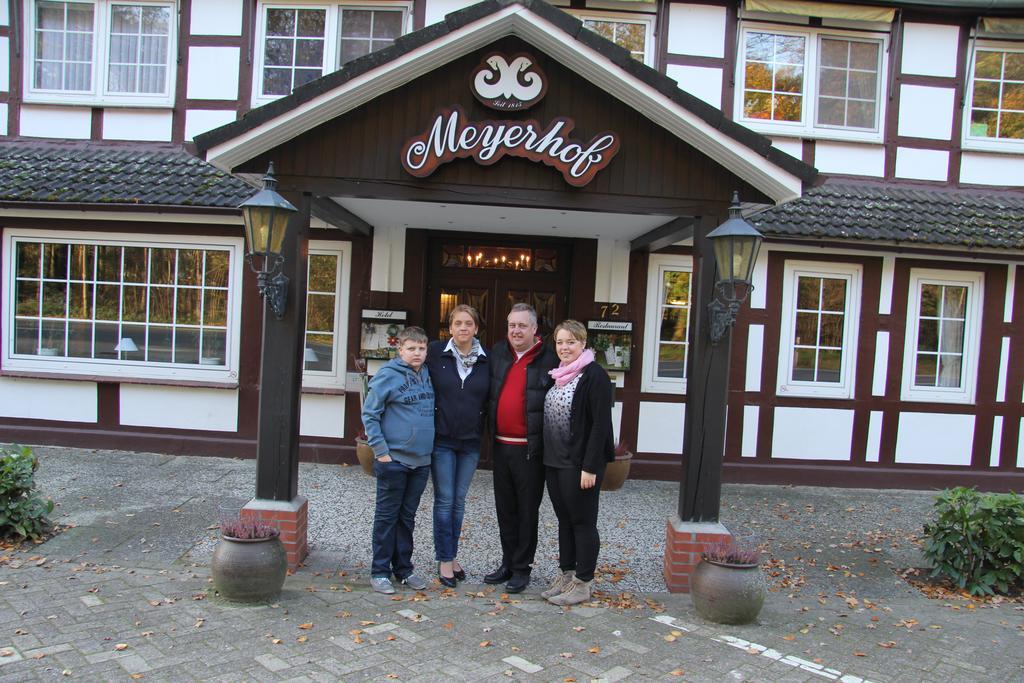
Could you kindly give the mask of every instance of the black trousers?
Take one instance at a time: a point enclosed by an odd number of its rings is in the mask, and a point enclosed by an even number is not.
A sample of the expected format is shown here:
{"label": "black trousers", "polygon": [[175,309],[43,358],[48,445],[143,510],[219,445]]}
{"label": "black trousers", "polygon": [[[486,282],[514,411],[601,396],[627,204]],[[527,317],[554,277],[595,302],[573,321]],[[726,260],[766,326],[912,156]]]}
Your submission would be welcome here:
{"label": "black trousers", "polygon": [[600,475],[594,487],[585,490],[580,487],[581,470],[577,468],[557,468],[547,467],[546,474],[548,493],[559,524],[558,534],[559,542],[559,566],[563,572],[573,570],[580,580],[589,581],[593,579],[596,568],[600,539],[597,524],[601,478]]}
{"label": "black trousers", "polygon": [[493,480],[496,510],[502,551],[502,563],[518,574],[530,574],[538,542],[539,508],[543,497],[544,485],[544,468],[542,458],[535,456],[527,460],[527,447],[494,442],[493,455]]}

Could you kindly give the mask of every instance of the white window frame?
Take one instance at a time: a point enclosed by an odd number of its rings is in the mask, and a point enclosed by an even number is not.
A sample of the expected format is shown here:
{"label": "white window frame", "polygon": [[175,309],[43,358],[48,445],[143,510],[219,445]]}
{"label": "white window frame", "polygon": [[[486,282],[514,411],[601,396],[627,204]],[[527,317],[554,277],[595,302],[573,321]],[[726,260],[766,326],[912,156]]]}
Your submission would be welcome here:
{"label": "white window frame", "polygon": [[[766,23],[744,22],[737,42],[734,104],[735,120],[757,131],[773,135],[874,142],[883,142],[886,102],[885,85],[888,81],[888,66],[889,34],[885,32],[852,31],[829,28],[780,26]],[[815,123],[818,104],[817,100],[820,74],[819,41],[823,38],[879,43],[879,66],[876,96],[876,124],[873,130],[819,125]],[[751,32],[802,37],[806,39],[802,120],[798,122],[778,121],[767,121],[763,119],[746,118],[743,113],[746,66],[746,35]]]}
{"label": "white window frame", "polygon": [[[139,106],[163,108],[172,107],[174,103],[177,53],[178,6],[176,0],[70,0],[74,2],[94,5],[92,84],[91,91],[61,91],[38,89],[34,87],[36,0],[24,0],[25,36],[23,75],[25,103],[94,104],[121,106]],[[167,73],[164,93],[108,93],[108,79],[111,5],[121,5],[167,7],[170,11],[167,63]]]}
{"label": "white window frame", "polygon": [[[8,228],[3,232],[3,252],[1,260],[3,325],[6,331],[0,339],[0,350],[3,370],[56,376],[67,375],[92,377],[127,378],[160,381],[184,381],[236,385],[238,380],[241,319],[241,294],[244,254],[243,238],[168,234],[135,234]],[[62,244],[80,244],[187,249],[226,248],[230,253],[231,264],[228,271],[227,322],[224,366],[187,365],[155,362],[14,355],[15,276],[15,240],[48,242]]]}
{"label": "white window frame", "polygon": [[[640,391],[661,393],[686,394],[687,379],[664,378],[657,376],[659,335],[661,318],[663,273],[667,271],[684,271],[690,273],[690,309],[692,313],[694,284],[693,273],[693,258],[689,255],[663,254],[651,254],[649,257],[644,331],[643,372]],[[688,333],[693,320],[691,314],[687,328]]]}
{"label": "white window frame", "polygon": [[623,23],[643,25],[645,33],[644,44],[644,55],[643,64],[654,67],[655,63],[654,30],[655,17],[634,12],[624,13],[587,10],[576,11],[572,9],[572,14],[582,21],[600,21],[612,23]]}
{"label": "white window frame", "polygon": [[329,255],[338,257],[338,270],[336,278],[334,325],[333,370],[326,371],[303,370],[302,381],[302,388],[344,389],[346,385],[349,299],[351,278],[351,260],[352,246],[351,242],[339,242],[324,240],[309,240],[309,255]]}
{"label": "white window frame", "polygon": [[[982,318],[982,309],[984,278],[983,273],[971,271],[916,269],[910,270],[901,400],[970,404],[975,401]],[[923,284],[932,284],[954,286],[966,286],[968,290],[960,387],[918,387],[914,385],[916,358],[919,331],[920,291]]]}
{"label": "white window frame", "polygon": [[285,0],[273,2],[259,2],[256,9],[256,32],[254,50],[255,54],[252,87],[252,103],[257,106],[277,100],[286,95],[262,95],[262,79],[265,57],[266,21],[266,9],[319,9],[326,10],[324,61],[322,76],[340,69],[341,10],[361,9],[370,10],[399,10],[403,11],[402,35],[409,33],[412,26],[412,2],[400,0],[382,0],[378,2],[326,3],[292,2]]}
{"label": "white window frame", "polygon": [[[859,322],[861,298],[862,265],[804,261],[786,261],[784,268],[782,300],[782,308],[777,385],[777,395],[845,399],[853,398],[855,390],[855,374],[859,335]],[[820,278],[843,279],[847,281],[844,326],[841,357],[840,383],[792,380],[793,349],[795,342],[797,284],[801,276]]]}
{"label": "white window frame", "polygon": [[968,54],[966,93],[963,111],[962,134],[962,144],[964,149],[1018,153],[1024,151],[1024,139],[995,138],[970,135],[971,116],[973,104],[976,58],[979,51],[1009,52],[1024,53],[1024,47],[1019,43],[1002,42],[989,40],[976,40]]}

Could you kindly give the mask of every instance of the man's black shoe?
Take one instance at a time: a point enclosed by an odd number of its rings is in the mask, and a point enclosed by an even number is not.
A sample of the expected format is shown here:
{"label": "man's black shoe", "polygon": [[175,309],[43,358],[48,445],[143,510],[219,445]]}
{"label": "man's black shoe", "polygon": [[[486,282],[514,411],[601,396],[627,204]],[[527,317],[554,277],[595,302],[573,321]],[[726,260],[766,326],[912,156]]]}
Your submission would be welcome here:
{"label": "man's black shoe", "polygon": [[530,582],[530,574],[525,574],[515,573],[506,585],[506,593],[521,593],[526,589]]}
{"label": "man's black shoe", "polygon": [[501,564],[494,571],[484,576],[484,583],[489,584],[498,584],[503,583],[512,578],[512,573],[507,565]]}

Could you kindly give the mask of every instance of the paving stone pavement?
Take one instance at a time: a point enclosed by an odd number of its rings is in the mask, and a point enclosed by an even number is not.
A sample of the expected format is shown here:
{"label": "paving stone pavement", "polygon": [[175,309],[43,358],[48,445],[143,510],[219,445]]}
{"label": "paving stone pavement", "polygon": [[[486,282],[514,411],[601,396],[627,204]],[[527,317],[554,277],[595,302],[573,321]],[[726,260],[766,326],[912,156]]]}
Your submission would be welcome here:
{"label": "paving stone pavement", "polygon": [[[253,462],[41,447],[37,483],[60,504],[53,517],[68,528],[44,544],[0,557],[0,682],[56,679],[186,681],[499,680],[880,681],[1024,681],[1024,604],[926,599],[893,571],[921,563],[913,539],[932,500],[927,493],[758,486],[725,486],[722,518],[727,525],[764,543],[771,591],[758,624],[732,628],[703,621],[687,596],[665,593],[657,572],[666,521],[676,504],[676,484],[630,481],[622,491],[602,496],[602,597],[589,605],[562,610],[539,599],[544,579],[552,574],[553,527],[547,502],[535,584],[524,594],[509,596],[477,581],[497,557],[489,472],[480,472],[473,484],[463,551],[471,579],[452,592],[434,583],[424,592],[402,590],[390,597],[370,592],[365,571],[372,514],[372,481],[356,469],[303,463],[299,489],[310,498],[312,555],[307,565],[288,578],[283,595],[273,605],[233,606],[214,596],[209,579],[212,526],[221,505],[244,501],[253,481]],[[428,495],[418,520],[416,560],[425,571],[432,568]]]}

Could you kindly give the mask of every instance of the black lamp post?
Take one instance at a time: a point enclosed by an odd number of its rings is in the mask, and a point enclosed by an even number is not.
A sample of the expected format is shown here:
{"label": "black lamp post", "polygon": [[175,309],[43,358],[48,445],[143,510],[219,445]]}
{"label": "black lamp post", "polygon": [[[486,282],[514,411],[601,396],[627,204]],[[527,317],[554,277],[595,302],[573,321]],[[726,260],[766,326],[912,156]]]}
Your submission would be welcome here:
{"label": "black lamp post", "polygon": [[753,288],[751,283],[754,266],[763,237],[755,228],[742,218],[738,192],[734,192],[727,220],[706,236],[713,246],[717,270],[717,274],[712,301],[708,304],[709,316],[709,331],[712,344],[717,344],[734,323],[740,307]]}
{"label": "black lamp post", "polygon": [[298,209],[276,192],[277,182],[273,175],[272,161],[263,180],[263,188],[239,206],[243,214],[247,252],[246,260],[250,268],[257,276],[257,285],[260,293],[266,300],[277,318],[282,319],[286,310],[287,294],[289,279],[281,271],[284,260],[282,249],[289,219]]}

